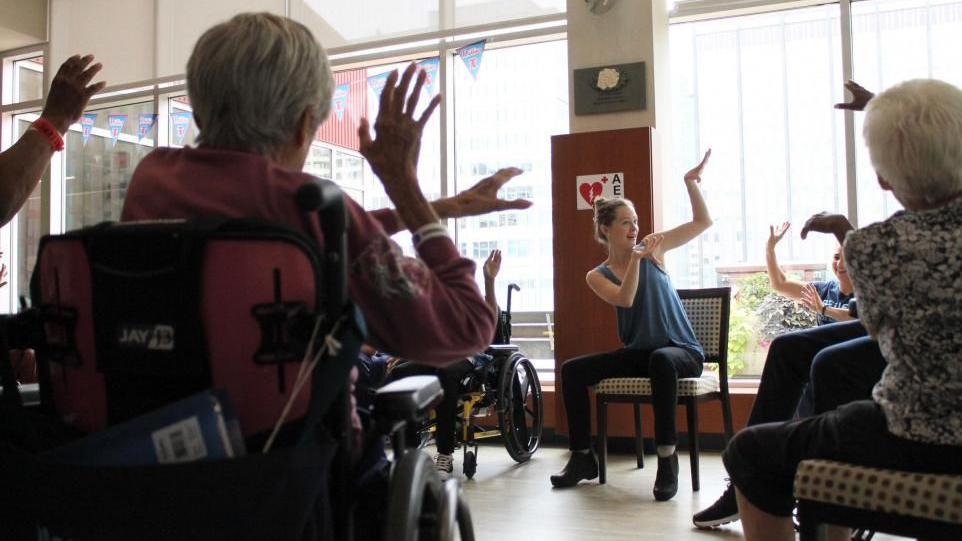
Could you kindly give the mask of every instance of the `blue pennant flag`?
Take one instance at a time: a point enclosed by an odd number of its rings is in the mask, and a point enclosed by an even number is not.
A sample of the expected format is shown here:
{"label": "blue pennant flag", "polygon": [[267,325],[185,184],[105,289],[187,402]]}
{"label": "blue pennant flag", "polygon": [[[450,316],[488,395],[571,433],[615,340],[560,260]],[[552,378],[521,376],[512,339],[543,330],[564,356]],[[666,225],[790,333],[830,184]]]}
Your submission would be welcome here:
{"label": "blue pennant flag", "polygon": [[476,79],[481,63],[486,41],[482,40],[462,47],[457,50],[457,54],[463,61],[474,79]]}
{"label": "blue pennant flag", "polygon": [[140,113],[138,123],[138,140],[144,139],[151,131],[157,120],[159,114],[153,113]]}
{"label": "blue pennant flag", "polygon": [[384,88],[387,79],[391,72],[392,71],[388,71],[377,75],[371,76],[367,78],[369,86],[374,93],[375,97],[379,97]]}
{"label": "blue pennant flag", "polygon": [[119,136],[122,131],[127,118],[127,114],[116,114],[108,114],[108,125],[111,142],[111,147],[115,146]]}
{"label": "blue pennant flag", "polygon": [[171,120],[174,130],[175,141],[178,146],[182,146],[184,140],[190,129],[192,114],[191,112],[181,111],[171,113]]}
{"label": "blue pennant flag", "polygon": [[429,96],[433,95],[438,75],[439,65],[439,58],[431,58],[418,62],[418,67],[426,72],[425,90]]}
{"label": "blue pennant flag", "polygon": [[82,139],[84,146],[86,145],[97,118],[98,114],[96,113],[84,113],[81,119],[82,135]]}
{"label": "blue pennant flag", "polygon": [[347,107],[350,85],[348,82],[337,86],[334,91],[332,102],[332,108],[339,123],[343,120],[344,113]]}

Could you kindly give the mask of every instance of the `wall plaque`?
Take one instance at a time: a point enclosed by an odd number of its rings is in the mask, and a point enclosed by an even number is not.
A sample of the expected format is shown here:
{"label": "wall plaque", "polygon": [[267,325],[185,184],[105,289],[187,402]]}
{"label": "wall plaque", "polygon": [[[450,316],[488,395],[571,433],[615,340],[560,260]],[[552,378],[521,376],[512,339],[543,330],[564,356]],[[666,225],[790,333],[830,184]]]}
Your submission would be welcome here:
{"label": "wall plaque", "polygon": [[646,93],[645,62],[634,63],[578,69],[573,70],[575,110],[575,115],[583,115],[633,110],[643,110],[646,106]]}

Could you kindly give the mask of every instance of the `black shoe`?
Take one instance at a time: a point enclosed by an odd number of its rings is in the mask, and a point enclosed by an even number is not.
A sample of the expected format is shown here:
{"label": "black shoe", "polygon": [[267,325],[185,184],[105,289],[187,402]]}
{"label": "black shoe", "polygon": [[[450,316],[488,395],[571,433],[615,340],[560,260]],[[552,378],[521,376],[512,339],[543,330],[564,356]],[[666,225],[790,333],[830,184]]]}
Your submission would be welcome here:
{"label": "black shoe", "polygon": [[550,478],[552,485],[559,488],[576,486],[581,480],[590,480],[598,477],[598,463],[594,453],[589,451],[588,453],[572,452],[568,462],[564,468],[559,474],[553,475]]}
{"label": "black shoe", "polygon": [[725,491],[715,503],[703,510],[693,516],[693,521],[695,526],[702,529],[709,529],[739,520],[739,513],[734,488],[729,480],[728,486]]}
{"label": "black shoe", "polygon": [[657,501],[666,501],[670,499],[677,493],[678,485],[678,473],[679,469],[677,451],[670,456],[658,458],[658,466],[654,488],[654,496]]}

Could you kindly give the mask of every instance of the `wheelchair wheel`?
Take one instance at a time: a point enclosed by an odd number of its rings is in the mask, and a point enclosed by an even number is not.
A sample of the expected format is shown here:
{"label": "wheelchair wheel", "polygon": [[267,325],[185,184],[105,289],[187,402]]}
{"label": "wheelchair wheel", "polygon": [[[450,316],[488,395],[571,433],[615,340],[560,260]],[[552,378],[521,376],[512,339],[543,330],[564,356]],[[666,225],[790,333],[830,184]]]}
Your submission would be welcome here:
{"label": "wheelchair wheel", "polygon": [[477,469],[477,457],[475,451],[467,451],[464,456],[463,461],[463,472],[465,476],[469,479],[473,479]]}
{"label": "wheelchair wheel", "polygon": [[441,527],[439,521],[442,502],[442,484],[432,460],[422,451],[413,450],[405,453],[395,467],[390,481],[387,523],[384,533],[384,541],[419,541],[434,540],[439,538]]}
{"label": "wheelchair wheel", "polygon": [[510,456],[519,463],[527,461],[539,446],[543,425],[543,407],[541,386],[534,366],[531,361],[519,353],[513,353],[502,365],[499,377],[497,400],[499,425],[504,444]]}

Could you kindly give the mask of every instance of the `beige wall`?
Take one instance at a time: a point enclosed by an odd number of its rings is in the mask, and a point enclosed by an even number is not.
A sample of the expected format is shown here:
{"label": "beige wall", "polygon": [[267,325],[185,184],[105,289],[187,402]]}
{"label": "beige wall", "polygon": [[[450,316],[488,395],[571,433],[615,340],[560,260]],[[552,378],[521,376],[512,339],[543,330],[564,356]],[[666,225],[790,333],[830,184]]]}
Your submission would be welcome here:
{"label": "beige wall", "polygon": [[47,31],[47,0],[0,0],[0,51],[32,45],[46,41]]}

